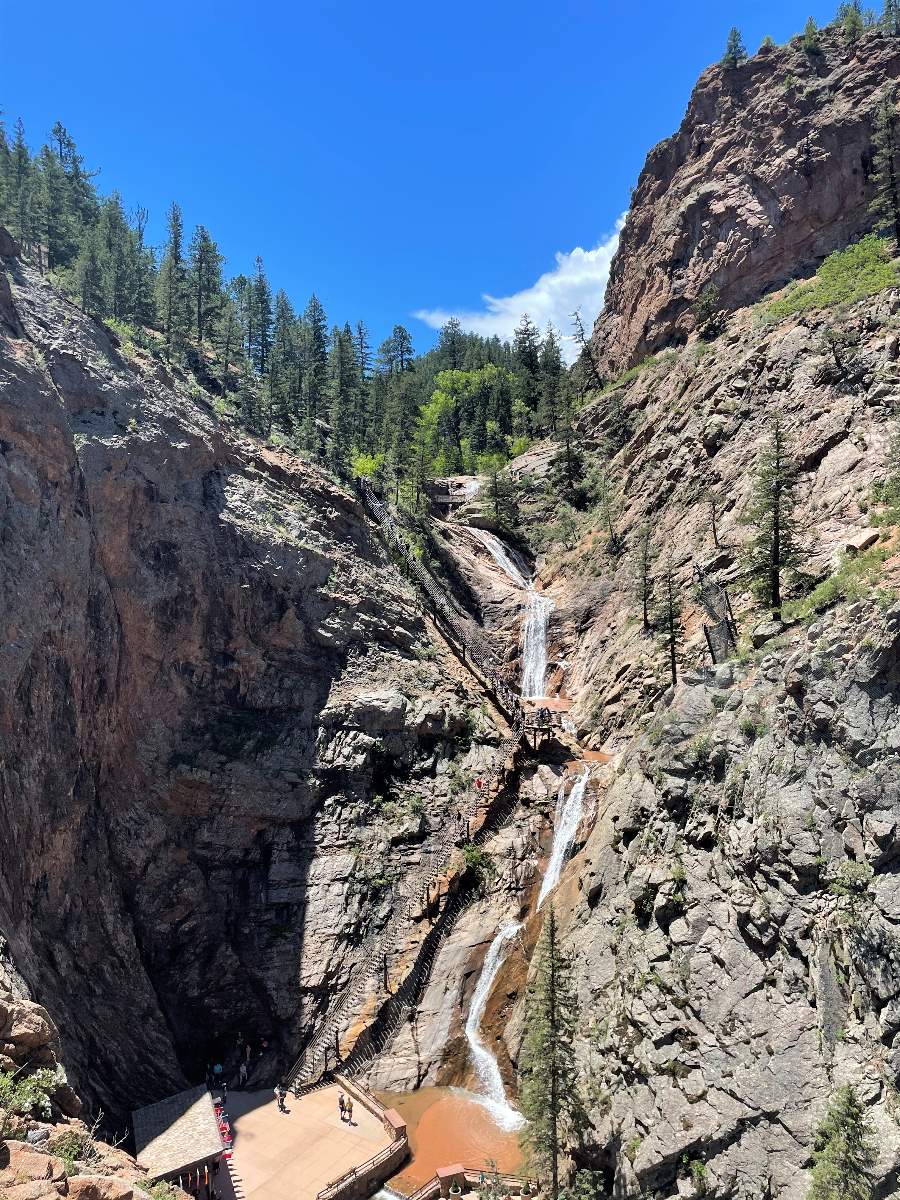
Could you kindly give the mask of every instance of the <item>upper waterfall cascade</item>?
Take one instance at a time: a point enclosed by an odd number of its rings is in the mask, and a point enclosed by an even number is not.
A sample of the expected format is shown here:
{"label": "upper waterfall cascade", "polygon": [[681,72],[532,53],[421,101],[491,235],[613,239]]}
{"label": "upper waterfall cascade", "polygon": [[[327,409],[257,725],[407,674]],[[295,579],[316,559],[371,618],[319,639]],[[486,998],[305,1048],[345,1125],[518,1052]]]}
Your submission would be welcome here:
{"label": "upper waterfall cascade", "polygon": [[553,609],[553,601],[538,591],[512,550],[490,531],[472,527],[470,531],[482,543],[496,563],[514,584],[528,594],[528,610],[523,629],[522,669],[521,692],[524,699],[539,699],[546,695],[547,631],[550,614]]}

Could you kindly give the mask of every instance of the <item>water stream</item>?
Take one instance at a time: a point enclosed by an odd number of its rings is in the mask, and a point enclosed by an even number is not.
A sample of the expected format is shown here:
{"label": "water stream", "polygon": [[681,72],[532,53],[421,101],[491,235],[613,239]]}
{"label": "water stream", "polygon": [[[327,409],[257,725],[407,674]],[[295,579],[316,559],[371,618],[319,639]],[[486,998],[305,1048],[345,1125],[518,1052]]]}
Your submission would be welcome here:
{"label": "water stream", "polygon": [[510,942],[522,927],[520,923],[509,921],[500,928],[490,946],[470,1006],[465,1028],[465,1032],[479,1085],[479,1099],[489,1111],[499,1127],[504,1130],[520,1129],[526,1123],[521,1113],[511,1106],[507,1098],[496,1058],[481,1038],[480,1025],[491,989],[508,951]]}
{"label": "water stream", "polygon": [[589,768],[585,766],[566,797],[565,792],[565,779],[561,785],[558,793],[554,824],[553,841],[549,860],[544,875],[537,902],[537,909],[540,910],[542,903],[557,884],[569,850],[575,837],[583,815],[585,793],[589,775]]}
{"label": "water stream", "polygon": [[470,532],[477,537],[500,568],[516,586],[528,594],[528,609],[523,631],[522,674],[521,689],[523,698],[530,699],[545,697],[547,658],[547,628],[554,601],[537,591],[533,581],[527,575],[509,547],[487,530],[471,528]]}

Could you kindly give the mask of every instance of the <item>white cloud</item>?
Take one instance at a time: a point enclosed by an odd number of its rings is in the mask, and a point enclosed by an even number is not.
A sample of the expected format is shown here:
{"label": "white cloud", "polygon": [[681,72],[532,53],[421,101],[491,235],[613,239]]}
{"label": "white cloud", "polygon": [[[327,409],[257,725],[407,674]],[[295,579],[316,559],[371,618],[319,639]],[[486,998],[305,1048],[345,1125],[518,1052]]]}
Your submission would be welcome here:
{"label": "white cloud", "polygon": [[466,330],[486,336],[498,335],[501,339],[510,339],[524,312],[543,330],[549,321],[561,335],[564,355],[570,363],[577,357],[577,346],[571,333],[571,315],[577,308],[581,311],[588,333],[602,305],[610,266],[625,219],[624,215],[617,220],[614,232],[590,251],[577,246],[570,252],[556,252],[556,267],[542,275],[533,285],[504,298],[483,294],[484,308],[478,311],[452,311],[441,309],[420,309],[412,315],[436,330],[455,316]]}

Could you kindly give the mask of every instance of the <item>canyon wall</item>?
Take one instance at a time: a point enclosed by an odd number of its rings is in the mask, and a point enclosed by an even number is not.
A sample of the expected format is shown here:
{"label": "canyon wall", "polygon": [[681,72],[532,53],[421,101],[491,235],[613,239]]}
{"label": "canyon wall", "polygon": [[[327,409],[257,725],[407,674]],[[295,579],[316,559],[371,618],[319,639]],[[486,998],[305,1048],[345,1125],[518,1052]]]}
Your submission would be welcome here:
{"label": "canyon wall", "polygon": [[820,53],[808,54],[798,36],[782,47],[764,48],[736,67],[712,66],[700,75],[679,130],[650,151],[638,181],[610,273],[604,308],[594,325],[593,348],[605,374],[614,375],[663,348],[683,342],[695,327],[693,303],[706,287],[715,286],[723,309],[732,311],[756,300],[766,291],[814,268],[825,256],[871,227],[871,139],[875,107],[900,76],[900,41],[871,30],[850,46],[840,31],[831,27],[819,33]]}
{"label": "canyon wall", "polygon": [[190,380],[117,341],[19,260],[5,238],[0,283],[0,613],[0,826],[4,831],[0,926],[15,966],[58,1024],[69,1075],[91,1106],[121,1117],[123,1107],[158,1098],[202,1073],[206,1055],[225,1052],[239,1030],[268,1051],[257,1071],[266,1080],[298,1050],[352,968],[364,937],[390,914],[392,883],[418,863],[453,802],[450,769],[486,762],[497,737],[489,718],[472,707],[455,667],[432,646],[415,598],[371,535],[355,497],[300,460],[262,449],[232,432]]}

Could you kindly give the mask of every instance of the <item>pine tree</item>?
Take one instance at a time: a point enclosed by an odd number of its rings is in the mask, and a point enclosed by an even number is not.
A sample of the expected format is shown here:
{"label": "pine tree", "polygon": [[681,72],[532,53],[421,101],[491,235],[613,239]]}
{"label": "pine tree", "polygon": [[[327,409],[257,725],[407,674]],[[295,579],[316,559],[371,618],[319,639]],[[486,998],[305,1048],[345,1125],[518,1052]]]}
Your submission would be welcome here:
{"label": "pine tree", "polygon": [[736,27],[732,27],[728,35],[725,52],[721,61],[721,65],[727,68],[734,68],[747,59],[747,52],[740,33]]}
{"label": "pine tree", "polygon": [[531,436],[538,425],[538,412],[541,394],[540,367],[541,339],[537,328],[526,313],[522,317],[514,332],[513,355],[515,366],[515,394],[514,399],[519,415],[517,432]]}
{"label": "pine tree", "polygon": [[580,348],[579,359],[583,374],[590,380],[589,386],[602,391],[604,381],[592,345],[586,335],[580,311],[576,309],[571,315],[575,331],[575,338]]}
{"label": "pine tree", "polygon": [[267,380],[267,404],[266,422],[270,431],[273,424],[288,432],[291,428],[293,386],[296,375],[296,316],[284,290],[279,290],[275,299],[273,328]]}
{"label": "pine tree", "polygon": [[95,227],[86,234],[75,266],[75,277],[79,303],[82,309],[91,316],[101,317],[107,315],[107,305],[103,274],[103,260],[104,254],[99,229]]}
{"label": "pine tree", "polygon": [[892,230],[896,243],[900,247],[900,123],[897,110],[896,93],[891,89],[880,100],[876,109],[873,137],[873,176],[875,191],[869,208],[881,228]]}
{"label": "pine tree", "polygon": [[272,295],[261,257],[257,256],[255,263],[255,272],[251,287],[251,304],[253,312],[253,342],[250,348],[251,361],[259,375],[264,376],[267,370],[271,343],[273,316]]}
{"label": "pine tree", "polygon": [[173,202],[167,215],[168,227],[168,237],[157,280],[158,307],[162,317],[167,359],[171,360],[173,353],[180,353],[187,332],[189,316],[186,267],[183,252],[183,222],[180,207]]}
{"label": "pine tree", "polygon": [[341,328],[336,326],[332,329],[328,384],[329,398],[330,456],[332,464],[339,473],[346,471],[349,465],[353,444],[354,404],[357,384],[357,370],[352,333],[348,324]]}
{"label": "pine tree", "polygon": [[851,44],[857,41],[864,31],[865,25],[860,0],[847,0],[839,6],[836,19],[846,40]]}
{"label": "pine tree", "polygon": [[327,374],[329,343],[326,312],[314,293],[308,302],[301,321],[300,362],[303,441],[309,450],[317,450],[319,443],[316,422],[324,417],[327,404]]}
{"label": "pine tree", "polygon": [[370,384],[372,363],[370,337],[366,326],[363,321],[358,321],[353,334],[353,345],[357,376],[353,415],[352,432],[353,445],[361,450],[368,446],[371,420],[370,395]]}
{"label": "pine tree", "polygon": [[549,1197],[558,1200],[560,1191],[560,1156],[564,1146],[574,1139],[579,1139],[586,1120],[579,1094],[575,1049],[575,1038],[579,1023],[578,1005],[572,975],[572,961],[562,946],[553,905],[548,908],[538,945],[535,974],[527,992],[525,1011],[525,1032],[520,1061],[521,1084],[520,1103],[528,1121],[522,1136],[531,1173],[541,1178],[549,1178]]}
{"label": "pine tree", "polygon": [[884,0],[883,10],[880,25],[889,36],[900,36],[900,0]]}
{"label": "pine tree", "polygon": [[47,146],[43,146],[37,163],[42,189],[46,244],[48,249],[49,264],[52,268],[69,267],[76,257],[79,249],[78,226],[70,202],[68,179],[59,157]]}
{"label": "pine tree", "polygon": [[805,52],[810,55],[819,55],[822,53],[818,33],[818,29],[814,19],[811,15],[805,24],[802,37],[802,46]]}
{"label": "pine tree", "polygon": [[203,340],[212,334],[221,309],[223,298],[222,266],[224,260],[209,232],[203,225],[198,225],[193,234],[189,249],[188,281],[190,290],[193,331],[198,347],[202,348]]}
{"label": "pine tree", "polygon": [[782,576],[785,570],[796,567],[803,559],[794,514],[797,468],[790,454],[784,429],[777,415],[772,421],[770,437],[760,457],[749,509],[742,520],[755,531],[744,552],[745,568],[761,601],[771,607],[773,619],[780,619],[782,599]]}
{"label": "pine tree", "polygon": [[11,148],[9,181],[10,191],[9,207],[11,214],[12,231],[19,239],[24,249],[32,251],[41,244],[41,234],[43,226],[43,214],[41,202],[41,191],[38,178],[32,162],[25,137],[24,125],[20,117],[14,125],[14,140]]}
{"label": "pine tree", "polygon": [[564,370],[560,346],[557,336],[552,324],[548,324],[546,335],[541,345],[539,362],[540,382],[540,397],[538,415],[538,427],[544,433],[552,431],[556,425],[557,413]]}
{"label": "pine tree", "polygon": [[441,329],[437,347],[441,370],[455,370],[464,368],[465,340],[460,322],[457,318],[451,317]]}
{"label": "pine tree", "polygon": [[808,1200],[870,1200],[872,1193],[870,1170],[876,1160],[874,1133],[870,1120],[852,1085],[848,1084],[838,1088],[816,1133],[813,1155],[814,1161]]}

